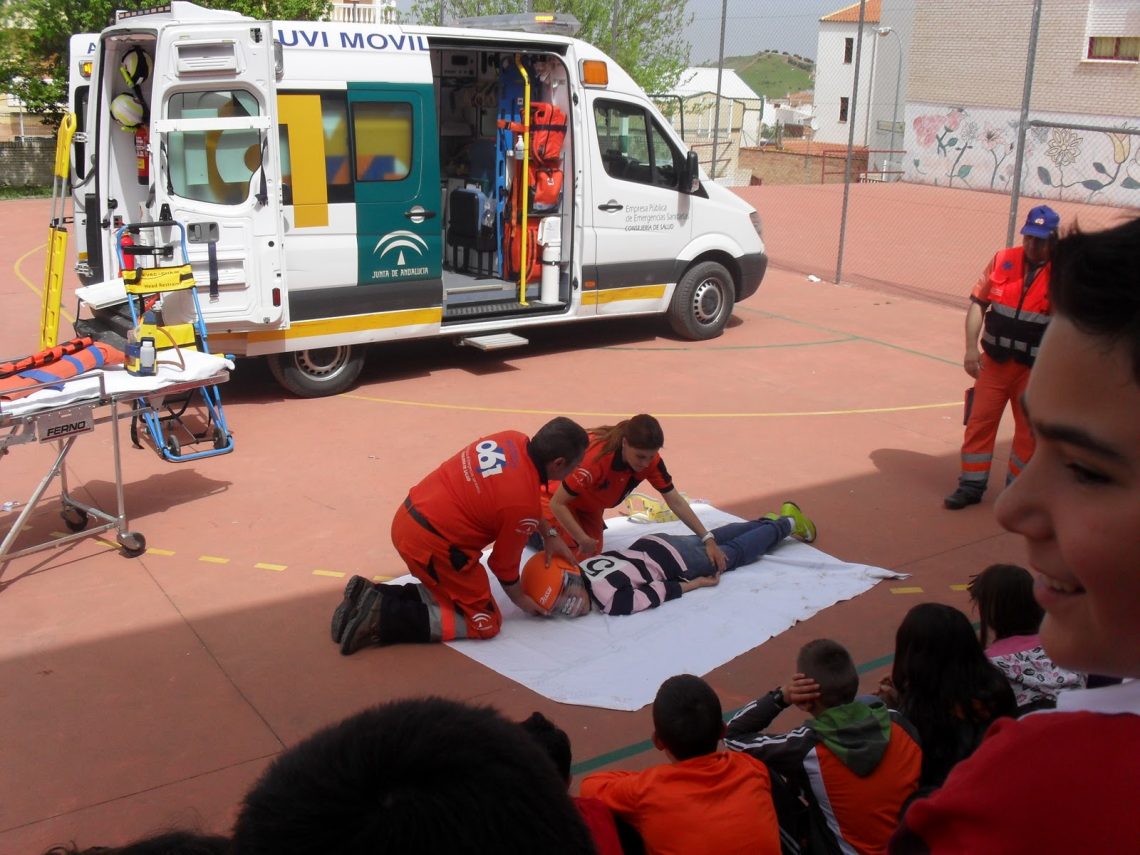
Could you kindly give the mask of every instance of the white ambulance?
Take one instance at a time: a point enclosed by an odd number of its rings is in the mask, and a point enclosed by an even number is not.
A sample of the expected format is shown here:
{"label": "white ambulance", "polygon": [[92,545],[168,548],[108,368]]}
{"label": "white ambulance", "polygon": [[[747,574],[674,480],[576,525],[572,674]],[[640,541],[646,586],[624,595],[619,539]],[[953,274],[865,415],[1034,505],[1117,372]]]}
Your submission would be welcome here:
{"label": "white ambulance", "polygon": [[[677,335],[696,340],[718,336],[737,303],[757,291],[767,264],[758,214],[734,194],[708,180],[671,126],[629,76],[597,48],[557,32],[306,22],[265,22],[176,0],[162,9],[123,14],[101,34],[73,38],[73,105],[80,119],[72,156],[78,272],[85,284],[111,281],[120,274],[120,229],[133,223],[183,223],[213,351],[268,358],[275,377],[294,394],[313,397],[341,392],[357,379],[368,343],[443,335],[484,349],[523,343],[525,328],[606,316],[666,314]],[[165,245],[179,230],[162,226],[126,233],[128,241]],[[557,16],[530,16],[527,29],[560,27]],[[99,308],[95,322],[114,325],[113,310]]]}

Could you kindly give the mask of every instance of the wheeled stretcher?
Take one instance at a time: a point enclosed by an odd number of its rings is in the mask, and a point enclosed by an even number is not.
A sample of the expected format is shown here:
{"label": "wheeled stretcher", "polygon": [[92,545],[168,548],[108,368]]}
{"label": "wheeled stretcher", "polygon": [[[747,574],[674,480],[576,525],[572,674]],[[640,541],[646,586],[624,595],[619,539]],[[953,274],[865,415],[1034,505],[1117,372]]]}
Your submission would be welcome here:
{"label": "wheeled stretcher", "polygon": [[[55,458],[0,542],[0,567],[20,556],[63,545],[82,538],[113,530],[125,556],[134,557],[146,550],[145,537],[129,528],[124,500],[120,444],[120,420],[151,406],[141,402],[197,391],[227,381],[232,364],[224,358],[198,352],[188,352],[184,366],[161,365],[154,376],[136,377],[119,367],[90,372],[60,383],[29,383],[25,390],[36,390],[31,394],[15,400],[0,400],[0,462],[13,448],[32,443],[55,443]],[[114,511],[83,503],[69,490],[65,463],[75,443],[104,423],[111,426],[115,505]],[[60,515],[72,534],[15,550],[15,542],[56,478],[60,481]],[[88,529],[91,518],[98,520],[100,524]]]}

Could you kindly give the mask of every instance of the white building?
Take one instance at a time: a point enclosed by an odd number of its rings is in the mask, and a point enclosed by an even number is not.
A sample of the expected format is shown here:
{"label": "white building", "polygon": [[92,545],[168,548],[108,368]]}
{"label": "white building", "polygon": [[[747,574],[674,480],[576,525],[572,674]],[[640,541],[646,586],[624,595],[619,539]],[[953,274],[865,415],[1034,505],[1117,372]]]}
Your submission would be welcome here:
{"label": "white building", "polygon": [[[816,75],[814,95],[814,114],[817,127],[813,139],[820,142],[845,145],[848,141],[852,124],[855,130],[854,146],[870,147],[873,140],[870,125],[872,81],[877,76],[878,30],[880,24],[881,0],[867,0],[862,31],[858,30],[860,3],[856,2],[820,19],[816,61]],[[861,40],[862,46],[860,61],[860,82],[853,107],[852,100],[855,77],[855,65]]]}

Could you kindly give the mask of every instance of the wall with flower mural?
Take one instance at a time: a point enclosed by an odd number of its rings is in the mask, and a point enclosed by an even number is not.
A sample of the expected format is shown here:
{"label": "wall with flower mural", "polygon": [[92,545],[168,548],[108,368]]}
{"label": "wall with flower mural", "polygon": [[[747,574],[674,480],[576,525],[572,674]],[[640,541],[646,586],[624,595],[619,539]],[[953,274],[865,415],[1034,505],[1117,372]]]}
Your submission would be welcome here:
{"label": "wall with flower mural", "polygon": [[[1115,206],[1140,208],[1140,133],[1128,134],[1124,130],[1140,131],[1140,120],[1116,117],[1049,113],[1030,113],[1030,120],[1119,128],[1119,132],[1086,131],[1069,128],[1031,128],[1027,132],[1020,193],[1028,196]],[[1011,110],[908,104],[906,110],[906,156],[904,175],[905,181],[1009,193],[1012,187],[1019,114]]]}

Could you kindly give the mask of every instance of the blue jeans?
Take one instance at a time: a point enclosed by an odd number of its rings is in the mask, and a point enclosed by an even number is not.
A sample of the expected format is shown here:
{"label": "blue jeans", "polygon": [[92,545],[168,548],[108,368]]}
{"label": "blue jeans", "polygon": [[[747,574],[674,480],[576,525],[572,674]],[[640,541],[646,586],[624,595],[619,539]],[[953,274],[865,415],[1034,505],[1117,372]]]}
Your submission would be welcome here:
{"label": "blue jeans", "polygon": [[[726,556],[726,572],[750,563],[769,551],[791,533],[791,523],[786,517],[775,520],[764,519],[726,524],[710,531]],[[661,534],[656,536],[672,545],[681,556],[685,565],[682,575],[685,579],[714,575],[717,570],[708,556],[706,547],[696,535]]]}

